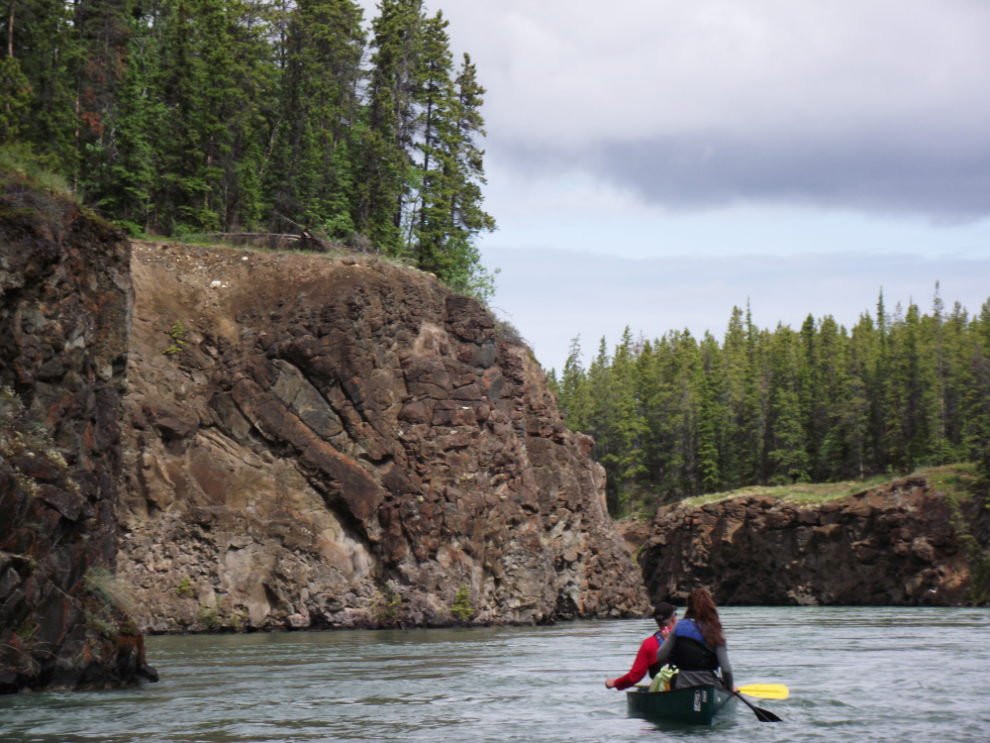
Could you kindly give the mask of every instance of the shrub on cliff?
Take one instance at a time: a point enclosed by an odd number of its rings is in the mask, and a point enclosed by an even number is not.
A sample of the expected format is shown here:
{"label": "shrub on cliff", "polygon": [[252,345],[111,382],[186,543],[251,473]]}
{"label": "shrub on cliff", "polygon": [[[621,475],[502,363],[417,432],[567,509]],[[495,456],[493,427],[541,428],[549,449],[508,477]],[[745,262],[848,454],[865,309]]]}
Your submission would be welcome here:
{"label": "shrub on cliff", "polygon": [[470,590],[467,583],[462,583],[459,587],[455,597],[454,603],[451,609],[451,615],[459,620],[465,621],[473,618],[475,612],[471,602]]}

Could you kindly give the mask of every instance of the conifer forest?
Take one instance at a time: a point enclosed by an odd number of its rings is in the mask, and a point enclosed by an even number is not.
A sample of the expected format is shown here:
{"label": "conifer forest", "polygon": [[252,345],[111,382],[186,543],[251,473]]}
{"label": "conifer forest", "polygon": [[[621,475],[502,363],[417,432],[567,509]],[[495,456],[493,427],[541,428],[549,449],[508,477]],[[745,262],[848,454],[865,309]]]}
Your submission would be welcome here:
{"label": "conifer forest", "polygon": [[959,305],[946,309],[936,287],[931,310],[926,314],[914,303],[888,311],[881,294],[875,313],[863,313],[854,327],[846,329],[829,316],[817,320],[809,315],[798,330],[779,323],[773,330],[755,327],[749,310],[734,309],[721,343],[707,331],[700,339],[685,331],[672,331],[654,340],[634,339],[628,328],[610,355],[604,337],[588,369],[584,368],[579,338],[574,340],[563,373],[550,372],[550,382],[571,429],[590,434],[596,441],[592,454],[608,473],[607,498],[612,516],[625,515],[636,506],[756,485],[859,480],[875,475],[907,474],[916,468],[974,460],[985,474],[990,472],[990,300],[972,317]]}
{"label": "conifer forest", "polygon": [[443,14],[428,15],[421,0],[380,0],[378,16],[365,25],[362,8],[349,0],[11,0],[2,15],[4,54],[0,69],[0,145],[18,147],[47,170],[61,176],[86,205],[134,235],[313,231],[413,263],[457,289],[484,297],[492,292],[492,277],[481,264],[473,238],[496,227],[482,206],[484,124],[480,111],[485,93],[469,55],[453,59]]}
{"label": "conifer forest", "polygon": [[[136,237],[312,232],[410,263],[459,291],[487,299],[494,291],[493,275],[482,266],[475,239],[496,226],[484,209],[483,88],[469,54],[455,61],[442,12],[429,13],[421,0],[380,0],[373,20],[350,0],[9,0],[0,17],[0,147],[59,176],[82,203]],[[650,503],[751,485],[860,479],[962,460],[977,461],[990,474],[990,301],[973,317],[958,305],[947,311],[937,292],[930,310],[879,305],[848,330],[829,317],[808,319],[799,327],[756,328],[748,311],[733,310],[723,341],[675,330],[653,340],[634,339],[628,329],[610,355],[604,339],[586,370],[578,338],[559,377],[553,370],[549,379],[571,428],[594,436],[593,456],[607,468],[609,509],[615,516],[629,511],[631,501]]]}

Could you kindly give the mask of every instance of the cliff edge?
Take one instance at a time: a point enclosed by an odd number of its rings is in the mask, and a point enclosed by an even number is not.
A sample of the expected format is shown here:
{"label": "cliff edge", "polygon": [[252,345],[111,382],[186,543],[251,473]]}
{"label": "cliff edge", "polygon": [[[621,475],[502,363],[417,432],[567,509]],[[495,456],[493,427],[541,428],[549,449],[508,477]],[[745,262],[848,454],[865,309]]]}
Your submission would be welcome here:
{"label": "cliff edge", "polygon": [[131,306],[130,249],[126,240],[105,223],[80,211],[74,200],[11,170],[0,173],[0,694],[27,688],[72,688],[109,686],[156,676],[145,664],[143,639],[125,613],[126,596],[112,578],[116,553],[114,505],[121,458],[118,416],[125,375]]}
{"label": "cliff edge", "polygon": [[567,431],[540,369],[527,348],[500,329],[480,303],[452,293],[430,276],[368,256],[328,257],[135,242],[133,272],[136,296],[123,431],[126,452],[120,499],[121,552],[118,575],[133,587],[140,626],[154,632],[257,628],[436,626],[458,623],[543,623],[559,618],[640,616],[648,609],[641,575],[619,538],[604,507],[604,470],[589,458],[590,439]]}
{"label": "cliff edge", "polygon": [[959,486],[976,477],[945,467],[820,503],[797,503],[763,494],[742,495],[700,505],[680,504],[659,510],[639,560],[652,599],[682,602],[698,586],[709,588],[719,605],[959,605],[967,602],[972,593],[974,573],[985,577],[985,547],[990,539],[990,516],[981,498],[971,497]]}

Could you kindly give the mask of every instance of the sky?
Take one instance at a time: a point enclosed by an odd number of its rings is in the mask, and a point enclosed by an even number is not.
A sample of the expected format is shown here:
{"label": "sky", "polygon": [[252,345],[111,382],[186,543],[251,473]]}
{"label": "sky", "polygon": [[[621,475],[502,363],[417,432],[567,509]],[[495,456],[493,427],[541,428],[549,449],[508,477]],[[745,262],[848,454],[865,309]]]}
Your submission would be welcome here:
{"label": "sky", "polygon": [[545,368],[562,368],[572,338],[580,335],[587,361],[604,335],[611,349],[627,326],[651,339],[675,328],[723,336],[733,306],[750,305],[758,326],[799,325],[809,313],[852,325],[862,311],[873,311],[881,287],[889,308],[912,300],[929,309],[938,280],[942,299],[977,312],[990,295],[990,4],[979,0],[691,0],[617,0],[607,5],[579,0],[429,0],[428,9],[443,12],[456,56],[469,52],[485,88],[486,207],[500,227],[479,240],[485,266],[500,269],[493,306],[528,339]]}

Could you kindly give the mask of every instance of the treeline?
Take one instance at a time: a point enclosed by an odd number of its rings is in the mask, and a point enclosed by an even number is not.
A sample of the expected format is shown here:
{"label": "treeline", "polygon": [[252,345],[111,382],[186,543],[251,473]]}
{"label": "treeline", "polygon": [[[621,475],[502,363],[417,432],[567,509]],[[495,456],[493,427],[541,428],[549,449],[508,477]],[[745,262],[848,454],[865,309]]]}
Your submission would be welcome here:
{"label": "treeline", "polygon": [[484,92],[468,54],[455,65],[442,13],[428,15],[421,0],[382,0],[368,35],[364,29],[362,8],[349,0],[12,0],[1,16],[5,56],[0,66],[0,144],[21,143],[48,169],[64,176],[85,202],[132,233],[173,234],[250,231],[297,232],[305,228],[410,260],[459,289],[485,294],[492,290],[491,277],[480,264],[473,237],[496,226],[482,207],[483,153],[477,142],[484,133],[480,110]]}
{"label": "treeline", "polygon": [[628,328],[610,357],[604,337],[590,366],[584,369],[580,344],[576,338],[560,378],[551,370],[550,380],[570,427],[595,437],[593,455],[607,469],[609,510],[614,516],[628,512],[630,500],[647,504],[759,484],[838,481],[961,461],[979,461],[983,470],[990,462],[990,299],[973,318],[957,303],[948,313],[937,293],[929,314],[923,314],[915,303],[888,313],[881,294],[875,316],[864,313],[850,331],[828,316],[816,321],[810,314],[798,331],[780,323],[774,330],[756,328],[748,310],[734,309],[721,345],[709,332],[698,340],[686,331],[672,331],[655,340],[634,340]]}

